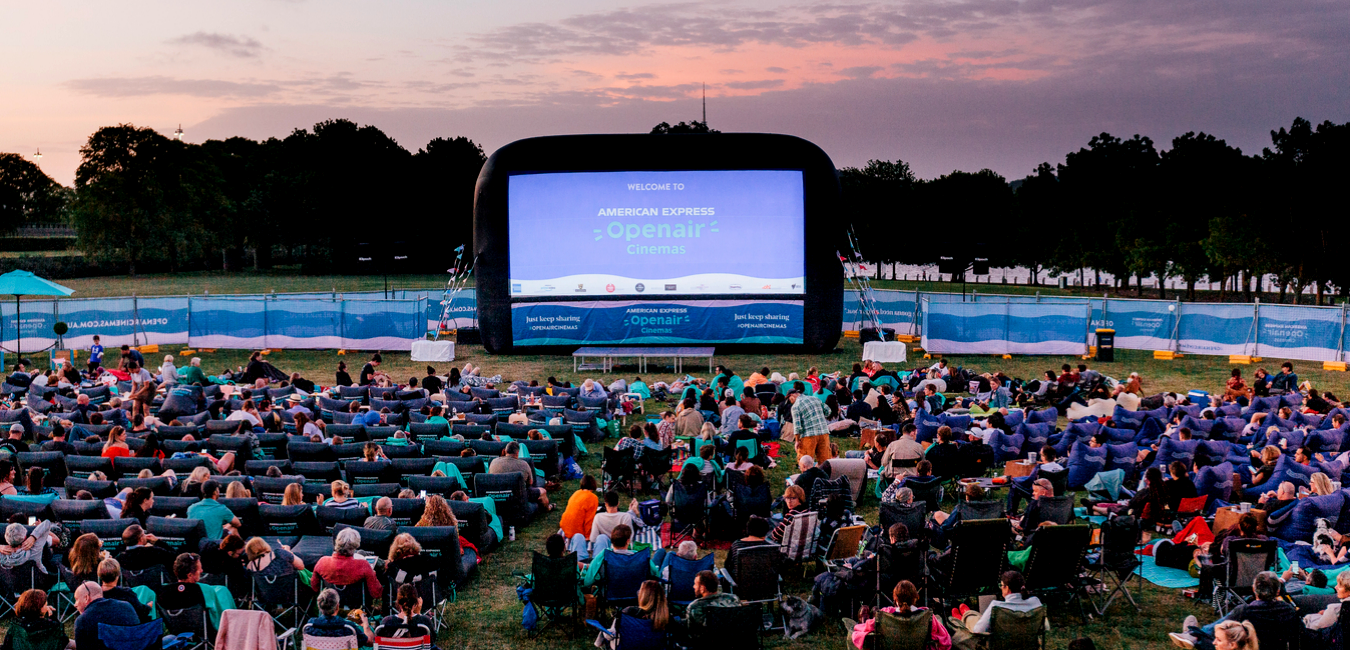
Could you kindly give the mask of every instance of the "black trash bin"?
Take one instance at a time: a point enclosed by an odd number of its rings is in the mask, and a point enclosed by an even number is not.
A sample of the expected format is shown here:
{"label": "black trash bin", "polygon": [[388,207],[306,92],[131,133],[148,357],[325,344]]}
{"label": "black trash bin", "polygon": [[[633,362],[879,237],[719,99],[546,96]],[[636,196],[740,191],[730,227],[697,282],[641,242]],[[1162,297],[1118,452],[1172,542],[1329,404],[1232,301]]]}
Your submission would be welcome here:
{"label": "black trash bin", "polygon": [[1100,362],[1114,362],[1114,343],[1115,329],[1098,329],[1095,331],[1097,343],[1096,360]]}

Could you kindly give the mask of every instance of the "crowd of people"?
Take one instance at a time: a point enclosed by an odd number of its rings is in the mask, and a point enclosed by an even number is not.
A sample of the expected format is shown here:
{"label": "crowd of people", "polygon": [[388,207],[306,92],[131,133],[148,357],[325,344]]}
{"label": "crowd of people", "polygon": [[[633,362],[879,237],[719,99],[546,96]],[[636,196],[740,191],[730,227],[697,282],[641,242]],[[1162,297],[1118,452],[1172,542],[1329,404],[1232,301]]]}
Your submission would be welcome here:
{"label": "crowd of people", "polygon": [[[860,649],[881,615],[907,617],[934,610],[963,522],[985,517],[990,501],[999,500],[1017,551],[1034,547],[1038,531],[1073,520],[1058,507],[1064,476],[1089,459],[1128,452],[1113,489],[1091,488],[1081,504],[1095,517],[1134,519],[1164,541],[1150,547],[1158,562],[1205,574],[1206,586],[1237,540],[1264,540],[1306,501],[1336,496],[1347,459],[1346,415],[1336,397],[1299,380],[1289,362],[1275,376],[1258,369],[1250,386],[1236,368],[1222,389],[1193,404],[1194,393],[1146,393],[1139,373],[1117,380],[1080,363],[1031,381],[954,367],[945,360],[898,372],[868,360],[836,373],[755,371],[745,378],[721,365],[711,379],[585,381],[507,381],[471,365],[396,382],[375,353],[353,378],[340,362],[330,385],[277,371],[257,352],[244,367],[206,376],[197,357],[179,369],[169,354],[153,374],[139,351],[124,347],[116,364],[106,364],[97,340],[84,370],[65,362],[45,374],[21,359],[6,378],[8,437],[0,442],[0,496],[100,501],[110,517],[137,521],[122,532],[121,551],[109,554],[95,534],[71,535],[56,516],[10,522],[0,552],[0,568],[32,566],[46,586],[65,582],[79,611],[75,643],[99,649],[96,624],[135,625],[165,603],[208,607],[215,586],[242,594],[254,575],[276,578],[308,573],[306,595],[316,608],[305,633],[368,638],[436,629],[410,577],[436,570],[438,562],[394,520],[395,501],[421,499],[420,527],[461,526],[452,504],[474,499],[467,491],[419,495],[406,486],[380,498],[358,499],[352,481],[332,480],[319,492],[275,465],[258,476],[289,480],[278,506],[361,512],[360,525],[335,531],[331,554],[305,560],[291,545],[268,542],[224,500],[255,498],[246,464],[262,458],[263,439],[271,434],[331,446],[348,445],[351,426],[391,430],[387,439],[362,443],[360,461],[391,464],[397,446],[418,448],[426,440],[411,425],[445,425],[440,440],[464,443],[497,442],[494,424],[527,425],[529,438],[506,439],[481,466],[484,474],[519,474],[525,479],[523,524],[555,507],[549,496],[567,478],[580,478],[543,550],[549,558],[575,557],[580,602],[604,585],[604,567],[657,541],[627,614],[677,635],[702,624],[707,608],[741,604],[733,589],[743,559],[772,548],[775,570],[801,521],[815,525],[809,557],[825,552],[835,531],[858,525],[867,527],[863,552],[816,577],[810,605],[833,615],[859,616],[851,638]],[[1328,639],[1350,584],[1339,575],[1350,554],[1350,541],[1325,522],[1294,544],[1304,566],[1262,575],[1253,588],[1256,598],[1206,626],[1190,619],[1172,639],[1181,646],[1246,648],[1270,633],[1258,612],[1297,622],[1308,639]],[[165,482],[168,492],[150,486],[122,487],[110,495],[48,483],[44,467],[23,467],[24,454],[42,450],[87,456],[93,444],[103,459],[155,459],[133,476]],[[965,647],[990,630],[992,609],[1045,611],[1016,569],[1000,579],[1001,598],[976,611],[964,605],[932,617],[931,640],[936,647]],[[633,461],[631,474],[563,473],[576,462],[565,454],[545,473],[524,444],[560,436],[603,444]],[[197,549],[174,549],[149,531],[158,494],[195,499],[182,516],[202,522],[207,542]],[[929,508],[920,521],[879,526],[858,516],[855,506],[870,471],[882,504],[944,503],[944,489],[954,491],[954,508]],[[1246,512],[1225,530],[1211,530],[1213,508],[1182,518],[1184,503],[1209,493],[1207,478],[1223,467],[1231,486],[1223,503],[1250,500],[1264,518]],[[391,615],[378,623],[341,617],[337,587],[356,584],[390,605]],[[724,565],[681,575],[692,598],[678,608],[668,601],[673,564],[707,562],[702,546],[716,539],[731,542]],[[995,483],[953,480],[987,475],[1010,438],[1036,457],[1029,475]],[[17,626],[34,635],[54,626],[44,591],[24,592]],[[633,399],[663,400],[671,405],[647,418],[630,418],[626,434],[608,442],[602,423],[635,415]],[[149,569],[167,576],[148,604],[120,582]],[[767,479],[790,442],[797,471],[775,499]],[[460,547],[475,565],[502,535],[468,539],[461,528]],[[393,533],[386,554],[368,559],[360,530]],[[1110,401],[1112,413],[1057,426],[1067,414]],[[428,475],[464,479],[450,458]],[[656,492],[661,508],[621,494],[635,490]],[[218,431],[241,442],[228,448],[205,444]],[[1044,412],[1050,432],[1034,436],[1033,414]],[[924,571],[888,558],[919,555]],[[190,470],[170,469],[164,460],[197,462]],[[504,395],[516,398],[506,411],[492,408]],[[95,469],[82,481],[107,481],[107,474]],[[692,502],[703,508],[703,517],[684,516]],[[577,428],[573,413],[587,415],[588,429]],[[891,607],[853,608],[889,598]],[[881,591],[858,576],[880,576]],[[1109,472],[1093,471],[1076,488]]]}

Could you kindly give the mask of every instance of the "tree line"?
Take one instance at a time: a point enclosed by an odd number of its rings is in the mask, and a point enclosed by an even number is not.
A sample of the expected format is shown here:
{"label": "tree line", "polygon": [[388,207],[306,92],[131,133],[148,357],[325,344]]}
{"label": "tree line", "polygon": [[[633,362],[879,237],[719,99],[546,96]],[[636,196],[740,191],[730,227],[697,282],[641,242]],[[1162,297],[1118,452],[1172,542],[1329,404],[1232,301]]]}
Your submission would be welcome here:
{"label": "tree line", "polygon": [[1251,156],[1211,134],[1189,132],[1172,140],[1170,149],[1160,150],[1150,138],[1136,135],[1126,140],[1104,132],[1054,166],[1043,162],[1029,176],[1010,182],[987,168],[978,172],[955,171],[932,180],[917,179],[906,162],[872,160],[864,168],[842,168],[843,213],[856,233],[859,251],[866,260],[932,265],[943,255],[985,256],[994,267],[1026,267],[1033,272],[1076,273],[1088,268],[1112,274],[1116,289],[1143,292],[1142,279],[1156,277],[1158,297],[1167,298],[1163,278],[1183,278],[1188,299],[1195,299],[1195,282],[1204,278],[1229,286],[1249,302],[1261,276],[1275,275],[1282,303],[1288,288],[1300,303],[1304,289],[1312,286],[1317,305],[1329,294],[1345,294],[1350,284],[1350,266],[1342,263],[1345,209],[1343,186],[1350,164],[1350,124],[1312,123],[1299,117],[1290,127],[1271,132],[1271,146]]}
{"label": "tree line", "polygon": [[[1313,287],[1317,303],[1350,287],[1350,267],[1339,262],[1343,185],[1350,162],[1350,124],[1311,123],[1301,118],[1271,133],[1271,146],[1252,156],[1208,133],[1186,133],[1161,151],[1149,137],[1100,134],[1058,164],[1042,163],[1029,176],[1011,181],[990,170],[957,171],[929,180],[918,179],[905,161],[878,161],[841,169],[841,221],[853,229],[861,256],[879,262],[932,264],[945,255],[987,256],[993,266],[1071,273],[1087,268],[1110,273],[1118,290],[1142,291],[1142,278],[1182,278],[1192,299],[1196,281],[1208,277],[1250,300],[1259,278],[1270,274],[1299,301],[1306,287]],[[83,147],[73,189],[62,187],[21,155],[0,153],[0,235],[26,223],[68,222],[77,229],[77,245],[90,261],[114,263],[128,272],[300,264],[307,272],[361,272],[359,258],[376,256],[367,272],[438,272],[454,260],[447,251],[471,242],[474,187],[485,157],[482,147],[465,137],[435,138],[413,153],[374,126],[332,119],[278,138],[256,141],[240,137],[190,144],[129,124],[100,128]],[[703,122],[658,123],[651,133],[718,133]]]}

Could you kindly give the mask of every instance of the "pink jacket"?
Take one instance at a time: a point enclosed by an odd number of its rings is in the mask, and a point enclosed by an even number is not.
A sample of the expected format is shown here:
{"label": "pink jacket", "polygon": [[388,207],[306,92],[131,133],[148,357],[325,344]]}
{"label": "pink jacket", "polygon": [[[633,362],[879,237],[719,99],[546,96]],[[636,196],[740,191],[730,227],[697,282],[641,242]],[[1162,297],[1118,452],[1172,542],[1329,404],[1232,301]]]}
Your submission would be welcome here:
{"label": "pink jacket", "polygon": [[231,609],[223,611],[220,620],[219,629],[215,642],[216,647],[231,650],[277,650],[277,638],[272,626],[272,621],[266,612],[250,610]]}
{"label": "pink jacket", "polygon": [[[936,615],[931,620],[931,629],[930,636],[936,650],[950,650],[952,646],[951,637]],[[851,636],[854,646],[860,650],[864,647],[865,637],[875,631],[875,619],[870,619],[862,623],[855,625]],[[880,610],[889,613],[896,613],[897,609],[893,607],[887,607]],[[916,612],[925,608],[915,607]]]}

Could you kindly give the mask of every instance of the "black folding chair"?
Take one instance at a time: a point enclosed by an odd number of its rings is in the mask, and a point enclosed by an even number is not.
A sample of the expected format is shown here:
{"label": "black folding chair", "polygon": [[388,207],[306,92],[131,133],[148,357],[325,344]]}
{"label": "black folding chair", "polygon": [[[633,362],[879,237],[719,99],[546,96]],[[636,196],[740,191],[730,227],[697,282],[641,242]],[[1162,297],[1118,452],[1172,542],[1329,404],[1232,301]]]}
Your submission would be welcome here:
{"label": "black folding chair", "polygon": [[577,588],[579,576],[577,554],[573,551],[556,560],[534,551],[532,561],[531,572],[528,576],[517,573],[513,575],[531,589],[530,599],[546,620],[531,633],[531,638],[537,637],[550,625],[557,621],[568,622],[567,635],[572,638],[580,624],[579,598]]}
{"label": "black folding chair", "polygon": [[603,450],[604,456],[601,468],[604,476],[604,488],[606,492],[614,490],[616,486],[626,486],[630,497],[634,494],[632,483],[636,469],[636,463],[632,449],[628,449],[620,451],[606,446]]}
{"label": "black folding chair", "polygon": [[1141,609],[1128,588],[1130,579],[1135,578],[1139,589],[1144,584],[1140,570],[1143,561],[1135,552],[1141,543],[1143,530],[1138,520],[1131,516],[1117,516],[1102,523],[1099,552],[1086,564],[1103,586],[1115,584],[1096,607],[1098,616],[1104,616],[1113,601],[1122,595],[1137,611]]}
{"label": "black folding chair", "polygon": [[1082,598],[1085,586],[1081,578],[1085,558],[1091,535],[1091,528],[1086,525],[1058,525],[1044,527],[1036,532],[1023,572],[1026,582],[1024,593],[1035,594],[1045,601],[1052,596],[1067,595],[1069,603],[1077,602],[1081,619],[1086,623],[1089,617]]}

